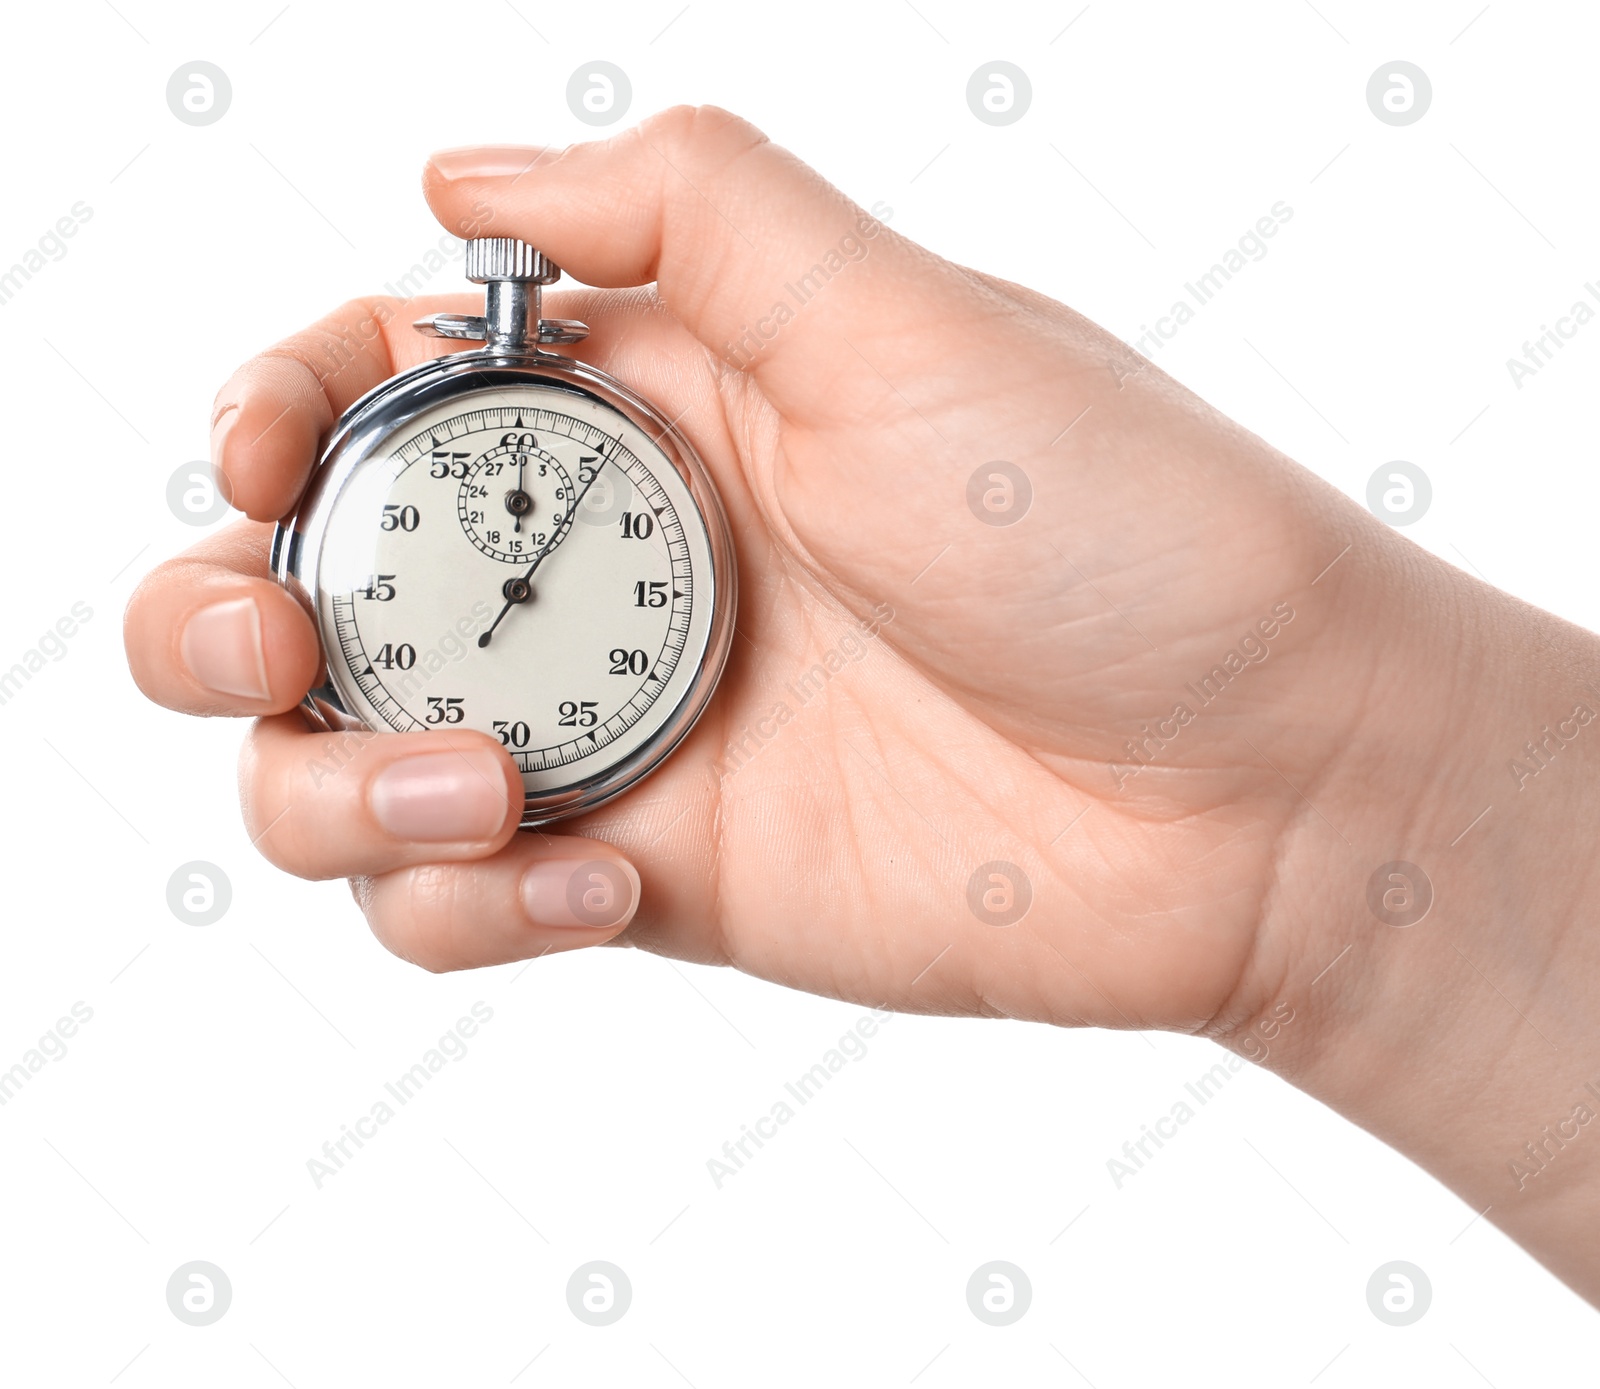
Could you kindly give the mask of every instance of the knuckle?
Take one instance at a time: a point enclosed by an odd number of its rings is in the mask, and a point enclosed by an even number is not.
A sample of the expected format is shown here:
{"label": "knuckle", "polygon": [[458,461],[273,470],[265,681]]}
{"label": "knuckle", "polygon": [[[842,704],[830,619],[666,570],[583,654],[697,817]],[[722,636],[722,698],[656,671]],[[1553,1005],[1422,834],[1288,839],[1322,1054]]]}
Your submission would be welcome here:
{"label": "knuckle", "polygon": [[652,137],[680,146],[685,142],[693,128],[700,108],[692,104],[680,103],[652,115],[629,132],[647,138]]}
{"label": "knuckle", "polygon": [[303,764],[298,768],[301,794],[305,796],[320,792],[334,780],[356,786],[368,775],[372,762],[371,751],[380,734],[368,728],[351,728],[325,732],[309,733],[299,741],[304,755]]}
{"label": "knuckle", "polygon": [[666,109],[634,128],[634,133],[653,146],[665,146],[671,155],[690,160],[711,160],[722,166],[748,149],[767,142],[766,134],[744,119],[718,106],[681,104]]}
{"label": "knuckle", "polygon": [[319,879],[339,875],[322,869],[321,860],[326,837],[318,832],[308,809],[315,789],[296,761],[289,760],[287,748],[279,744],[263,745],[263,723],[259,720],[241,746],[238,765],[238,781],[242,821],[254,847],[274,867],[304,878]]}
{"label": "knuckle", "polygon": [[283,386],[320,413],[332,411],[326,397],[330,383],[358,363],[367,362],[372,369],[388,368],[387,328],[396,319],[398,301],[384,294],[353,297],[313,324],[294,333],[254,359],[256,364],[269,367],[276,360],[296,375],[294,381],[284,380]]}

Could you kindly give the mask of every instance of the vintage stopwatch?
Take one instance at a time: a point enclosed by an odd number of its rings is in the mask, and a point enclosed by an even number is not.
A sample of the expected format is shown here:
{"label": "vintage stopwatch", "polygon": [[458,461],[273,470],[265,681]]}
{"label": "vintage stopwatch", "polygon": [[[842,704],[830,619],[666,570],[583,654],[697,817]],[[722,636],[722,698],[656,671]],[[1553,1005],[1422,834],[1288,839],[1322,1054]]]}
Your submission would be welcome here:
{"label": "vintage stopwatch", "polygon": [[466,278],[487,287],[484,316],[439,314],[414,325],[430,335],[479,341],[484,346],[437,358],[388,380],[356,402],[334,426],[299,508],[274,534],[272,569],[314,618],[325,656],[326,676],[304,700],[309,719],[321,729],[392,731],[474,728],[498,738],[522,773],[525,827],[580,813],[623,793],[661,764],[705,710],[726,661],[734,624],[736,582],[731,537],[715,487],[691,445],[657,409],[597,368],[543,349],[587,336],[584,323],[541,318],[541,290],[561,271],[532,246],[504,237],[466,243]]}

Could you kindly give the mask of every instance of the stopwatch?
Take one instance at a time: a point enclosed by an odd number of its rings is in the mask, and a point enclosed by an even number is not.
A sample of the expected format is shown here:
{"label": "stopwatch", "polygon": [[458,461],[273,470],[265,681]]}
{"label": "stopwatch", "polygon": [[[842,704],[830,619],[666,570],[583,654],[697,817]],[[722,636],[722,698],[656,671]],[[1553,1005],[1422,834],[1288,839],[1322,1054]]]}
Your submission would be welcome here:
{"label": "stopwatch", "polygon": [[466,277],[486,287],[484,315],[437,314],[414,325],[422,333],[483,344],[431,360],[387,380],[352,405],[332,428],[299,506],[274,532],[272,570],[313,619],[324,651],[324,674],[303,701],[309,722],[326,731],[479,730],[499,740],[522,773],[525,827],[577,814],[622,794],[659,766],[690,731],[714,692],[731,644],[737,595],[732,540],[716,487],[689,441],[662,412],[603,371],[545,348],[580,341],[589,331],[582,322],[541,318],[541,292],[561,271],[535,248],[510,238],[481,238],[465,243]]}

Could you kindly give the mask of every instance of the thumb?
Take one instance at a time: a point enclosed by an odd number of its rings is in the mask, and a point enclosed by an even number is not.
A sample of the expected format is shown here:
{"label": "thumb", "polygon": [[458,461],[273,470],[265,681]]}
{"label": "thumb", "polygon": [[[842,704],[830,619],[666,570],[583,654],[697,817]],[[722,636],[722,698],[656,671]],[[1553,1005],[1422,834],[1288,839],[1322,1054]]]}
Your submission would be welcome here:
{"label": "thumb", "polygon": [[778,408],[802,419],[809,410],[837,420],[844,392],[860,381],[859,363],[837,347],[842,336],[869,357],[873,339],[906,331],[932,289],[947,297],[967,283],[954,269],[883,226],[888,207],[862,208],[748,123],[718,108],[679,106],[613,138],[559,150],[525,146],[476,146],[435,153],[424,171],[424,193],[443,226],[479,236],[510,236],[530,242],[587,285],[617,287],[655,283],[663,304],[707,349],[733,368],[752,371]]}

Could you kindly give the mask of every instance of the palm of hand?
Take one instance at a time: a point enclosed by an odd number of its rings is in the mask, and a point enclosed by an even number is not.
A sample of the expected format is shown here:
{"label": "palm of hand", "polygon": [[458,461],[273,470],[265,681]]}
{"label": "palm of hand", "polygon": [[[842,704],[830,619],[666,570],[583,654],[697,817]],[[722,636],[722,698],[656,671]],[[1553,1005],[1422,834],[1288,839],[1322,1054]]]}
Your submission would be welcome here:
{"label": "palm of hand", "polygon": [[[570,298],[565,309],[596,323],[591,360],[681,410],[725,498],[740,554],[740,623],[717,700],[676,757],[638,792],[576,827],[620,846],[645,874],[643,908],[623,940],[849,999],[913,1010],[989,1013],[1113,1025],[1202,1026],[1224,1008],[1248,962],[1286,815],[1277,775],[1233,738],[1244,766],[1183,764],[1181,737],[1144,743],[1145,771],[1124,747],[1141,726],[1172,731],[1175,705],[1199,706],[1179,671],[1201,676],[1263,621],[1286,641],[1270,610],[1315,576],[1293,544],[1282,497],[1269,489],[1249,518],[1194,507],[1191,447],[1218,447],[1193,428],[1202,408],[1162,378],[1139,380],[1109,366],[1119,348],[1080,321],[998,314],[1012,361],[1031,344],[1038,378],[983,364],[982,332],[959,353],[937,342],[938,322],[886,321],[882,333],[814,364],[799,396],[785,381],[784,414],[750,377],[726,370],[647,294]],[[965,501],[969,476],[997,456],[1018,462],[1035,496],[1016,525],[984,525]],[[1280,666],[1243,674],[1230,713],[1268,708],[1292,673]],[[1243,457],[1213,456],[1211,474],[1269,472],[1264,445],[1233,439]],[[974,296],[1000,302],[1005,290],[980,281]]]}

